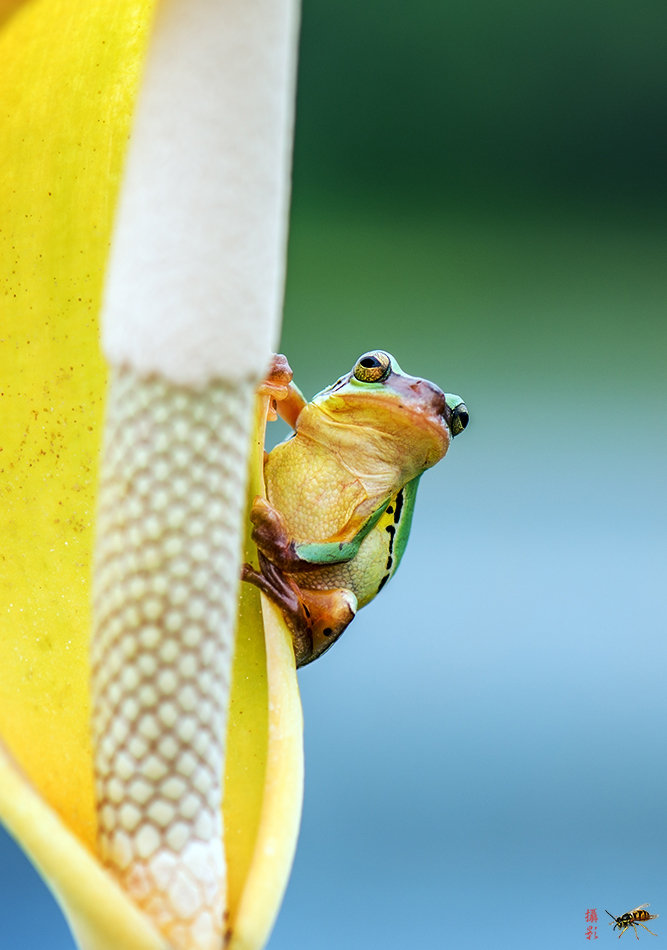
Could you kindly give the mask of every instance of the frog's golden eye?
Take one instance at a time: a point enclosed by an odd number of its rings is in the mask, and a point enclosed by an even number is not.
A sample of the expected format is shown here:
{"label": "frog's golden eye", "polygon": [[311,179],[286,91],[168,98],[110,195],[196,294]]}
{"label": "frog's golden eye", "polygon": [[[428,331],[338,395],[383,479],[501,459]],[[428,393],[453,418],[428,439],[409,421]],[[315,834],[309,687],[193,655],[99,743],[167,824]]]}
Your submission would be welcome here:
{"label": "frog's golden eye", "polygon": [[361,356],[355,365],[353,374],[356,379],[362,382],[380,382],[388,376],[391,370],[391,358],[385,351],[372,351]]}

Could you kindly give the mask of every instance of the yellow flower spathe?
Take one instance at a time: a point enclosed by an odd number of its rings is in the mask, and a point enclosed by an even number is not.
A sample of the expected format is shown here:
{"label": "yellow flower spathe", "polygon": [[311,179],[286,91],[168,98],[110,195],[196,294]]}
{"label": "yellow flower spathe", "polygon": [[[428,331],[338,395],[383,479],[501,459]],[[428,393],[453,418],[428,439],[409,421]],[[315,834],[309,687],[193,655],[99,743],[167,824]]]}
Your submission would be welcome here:
{"label": "yellow flower spathe", "polygon": [[[41,869],[65,908],[81,946],[95,950],[159,948],[164,943],[95,859],[96,825],[89,719],[90,570],[106,370],[99,352],[98,315],[118,185],[155,2],[104,0],[90,5],[71,0],[31,0],[0,5],[0,140],[4,143],[0,176],[0,662],[0,815]],[[256,592],[244,590],[239,639],[233,677],[224,804],[232,942],[236,948],[259,948],[266,940],[284,889],[298,829],[302,775],[301,718],[291,645],[280,616],[267,606],[267,648]],[[260,453],[255,455],[255,490],[259,490]]]}

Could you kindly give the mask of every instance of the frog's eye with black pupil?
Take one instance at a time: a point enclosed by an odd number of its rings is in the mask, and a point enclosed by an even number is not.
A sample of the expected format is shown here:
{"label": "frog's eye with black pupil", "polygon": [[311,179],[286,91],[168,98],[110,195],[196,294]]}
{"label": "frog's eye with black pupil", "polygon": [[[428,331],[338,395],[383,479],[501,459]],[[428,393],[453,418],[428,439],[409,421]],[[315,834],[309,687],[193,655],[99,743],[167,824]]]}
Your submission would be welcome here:
{"label": "frog's eye with black pupil", "polygon": [[452,436],[455,436],[461,433],[466,427],[469,421],[469,414],[467,408],[464,403],[460,402],[452,411],[451,420],[451,428]]}
{"label": "frog's eye with black pupil", "polygon": [[361,382],[379,382],[388,376],[391,370],[391,359],[388,354],[383,351],[372,351],[361,356],[358,360],[354,368],[354,377]]}

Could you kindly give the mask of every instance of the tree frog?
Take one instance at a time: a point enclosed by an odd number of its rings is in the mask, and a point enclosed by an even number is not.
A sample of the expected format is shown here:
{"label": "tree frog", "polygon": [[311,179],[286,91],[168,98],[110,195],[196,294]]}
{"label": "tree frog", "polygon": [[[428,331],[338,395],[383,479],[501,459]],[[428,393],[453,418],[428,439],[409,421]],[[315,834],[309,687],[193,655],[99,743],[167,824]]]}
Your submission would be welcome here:
{"label": "tree frog", "polygon": [[419,479],[423,472],[443,458],[452,439],[468,425],[468,410],[459,395],[445,394],[432,382],[405,374],[393,356],[379,349],[360,355],[352,370],[307,402],[292,381],[285,357],[277,357],[266,390],[276,397],[277,410],[295,432],[266,456],[264,471],[267,498],[255,497],[250,514],[254,540],[258,548],[259,571],[246,563],[241,574],[280,607],[292,634],[297,667],[306,665],[324,653],[346,628],[358,610],[379,593],[397,569],[408,538]]}

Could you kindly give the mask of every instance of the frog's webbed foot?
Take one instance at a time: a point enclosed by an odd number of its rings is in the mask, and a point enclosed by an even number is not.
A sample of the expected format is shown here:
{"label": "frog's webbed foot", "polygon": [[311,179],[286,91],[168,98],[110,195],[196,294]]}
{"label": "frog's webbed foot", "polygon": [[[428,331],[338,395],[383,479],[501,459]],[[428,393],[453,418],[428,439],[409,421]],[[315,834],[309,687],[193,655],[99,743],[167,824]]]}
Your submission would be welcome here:
{"label": "frog's webbed foot", "polygon": [[323,591],[303,589],[260,551],[258,572],[248,564],[243,564],[242,579],[256,586],[281,609],[292,635],[297,667],[305,665],[320,656],[341,634],[355,616],[357,605],[356,597],[352,592],[343,588]]}
{"label": "frog's webbed foot", "polygon": [[276,418],[276,403],[285,399],[289,396],[293,373],[285,356],[281,354],[273,354],[269,369],[265,378],[258,388],[258,394],[269,396],[271,401],[271,407],[269,416],[272,420]]}
{"label": "frog's webbed foot", "polygon": [[280,354],[274,354],[269,369],[265,378],[258,388],[258,394],[270,397],[270,407],[268,416],[269,420],[276,420],[278,413],[293,429],[300,412],[307,403],[299,389],[292,383],[293,373],[285,355]]}
{"label": "frog's webbed foot", "polygon": [[280,608],[292,633],[294,649],[298,665],[300,655],[312,652],[313,644],[307,615],[302,604],[298,585],[267,559],[260,551],[258,555],[260,571],[256,571],[251,565],[245,563],[242,568],[242,580],[252,583]]}
{"label": "frog's webbed foot", "polygon": [[284,571],[290,573],[320,569],[321,565],[304,561],[297,555],[294,543],[291,539],[283,516],[263,497],[258,496],[254,499],[250,514],[250,520],[253,525],[252,540],[269,561]]}

